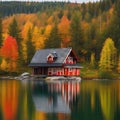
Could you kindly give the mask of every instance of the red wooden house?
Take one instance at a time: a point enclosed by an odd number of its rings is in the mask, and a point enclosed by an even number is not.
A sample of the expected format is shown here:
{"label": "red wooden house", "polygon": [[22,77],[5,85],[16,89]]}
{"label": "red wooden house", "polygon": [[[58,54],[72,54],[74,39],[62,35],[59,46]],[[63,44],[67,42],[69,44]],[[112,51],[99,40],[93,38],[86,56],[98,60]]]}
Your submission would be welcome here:
{"label": "red wooden house", "polygon": [[74,54],[76,53],[74,53],[72,48],[62,48],[56,49],[58,48],[54,49],[53,48],[51,49],[46,49],[38,50],[33,57],[29,66],[32,67],[33,71],[34,76],[35,75],[39,75],[56,76],[79,76],[80,74],[80,68],[81,68],[78,63],[77,65],[78,60],[77,56]]}

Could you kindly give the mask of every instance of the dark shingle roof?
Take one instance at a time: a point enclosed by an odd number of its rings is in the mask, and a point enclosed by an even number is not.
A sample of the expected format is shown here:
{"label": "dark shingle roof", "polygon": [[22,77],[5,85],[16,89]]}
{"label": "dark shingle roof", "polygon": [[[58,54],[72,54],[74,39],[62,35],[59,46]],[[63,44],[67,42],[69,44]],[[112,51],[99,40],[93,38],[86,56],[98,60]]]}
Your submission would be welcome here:
{"label": "dark shingle roof", "polygon": [[63,63],[69,53],[71,52],[72,48],[54,48],[56,49],[53,48],[51,49],[44,49],[36,51],[35,55],[33,57],[29,66],[32,66],[34,64],[42,64],[40,63],[44,64],[47,63],[47,57],[50,53],[51,54],[55,53],[57,55],[57,59],[53,62],[56,64],[61,63]]}

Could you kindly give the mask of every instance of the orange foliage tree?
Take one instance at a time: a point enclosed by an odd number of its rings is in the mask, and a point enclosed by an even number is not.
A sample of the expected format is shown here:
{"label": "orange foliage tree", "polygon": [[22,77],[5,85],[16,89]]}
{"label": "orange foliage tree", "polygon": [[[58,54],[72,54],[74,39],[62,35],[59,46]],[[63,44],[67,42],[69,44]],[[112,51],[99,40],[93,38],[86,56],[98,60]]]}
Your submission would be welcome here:
{"label": "orange foliage tree", "polygon": [[8,61],[9,67],[7,68],[11,71],[12,69],[13,71],[16,70],[16,63],[18,59],[18,46],[15,38],[14,38],[10,36],[9,36],[5,39],[7,40],[4,40],[3,46],[1,48],[1,55],[5,60],[6,58],[7,63]]}
{"label": "orange foliage tree", "polygon": [[60,34],[62,39],[62,47],[68,47],[70,40],[69,30],[70,28],[70,22],[67,17],[68,16],[63,16],[61,19],[61,20],[58,27],[59,29]]}

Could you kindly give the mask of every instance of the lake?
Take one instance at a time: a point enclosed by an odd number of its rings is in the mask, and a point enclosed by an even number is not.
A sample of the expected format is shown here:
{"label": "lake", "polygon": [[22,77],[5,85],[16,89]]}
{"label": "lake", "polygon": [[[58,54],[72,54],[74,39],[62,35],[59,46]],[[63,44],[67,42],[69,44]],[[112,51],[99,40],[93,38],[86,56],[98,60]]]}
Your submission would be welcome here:
{"label": "lake", "polygon": [[83,80],[79,83],[73,81],[69,82],[44,83],[40,81],[30,81],[8,80],[1,80],[0,83],[0,120],[120,120],[120,81],[114,80],[116,81],[98,80],[100,81],[94,80]]}

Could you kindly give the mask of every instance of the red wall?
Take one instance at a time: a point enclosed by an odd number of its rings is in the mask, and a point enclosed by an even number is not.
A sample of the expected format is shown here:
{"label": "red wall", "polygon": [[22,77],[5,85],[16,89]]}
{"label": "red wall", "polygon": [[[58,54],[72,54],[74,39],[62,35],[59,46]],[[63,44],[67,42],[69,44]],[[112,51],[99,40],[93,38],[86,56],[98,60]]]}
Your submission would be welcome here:
{"label": "red wall", "polygon": [[[60,69],[60,68],[53,68],[53,69],[51,69],[51,71],[48,70],[48,75],[50,75],[50,76],[79,76],[80,75],[80,69],[77,68],[64,68],[64,71],[63,68]],[[54,73],[53,71],[55,71]],[[55,69],[53,70],[53,69]]]}

